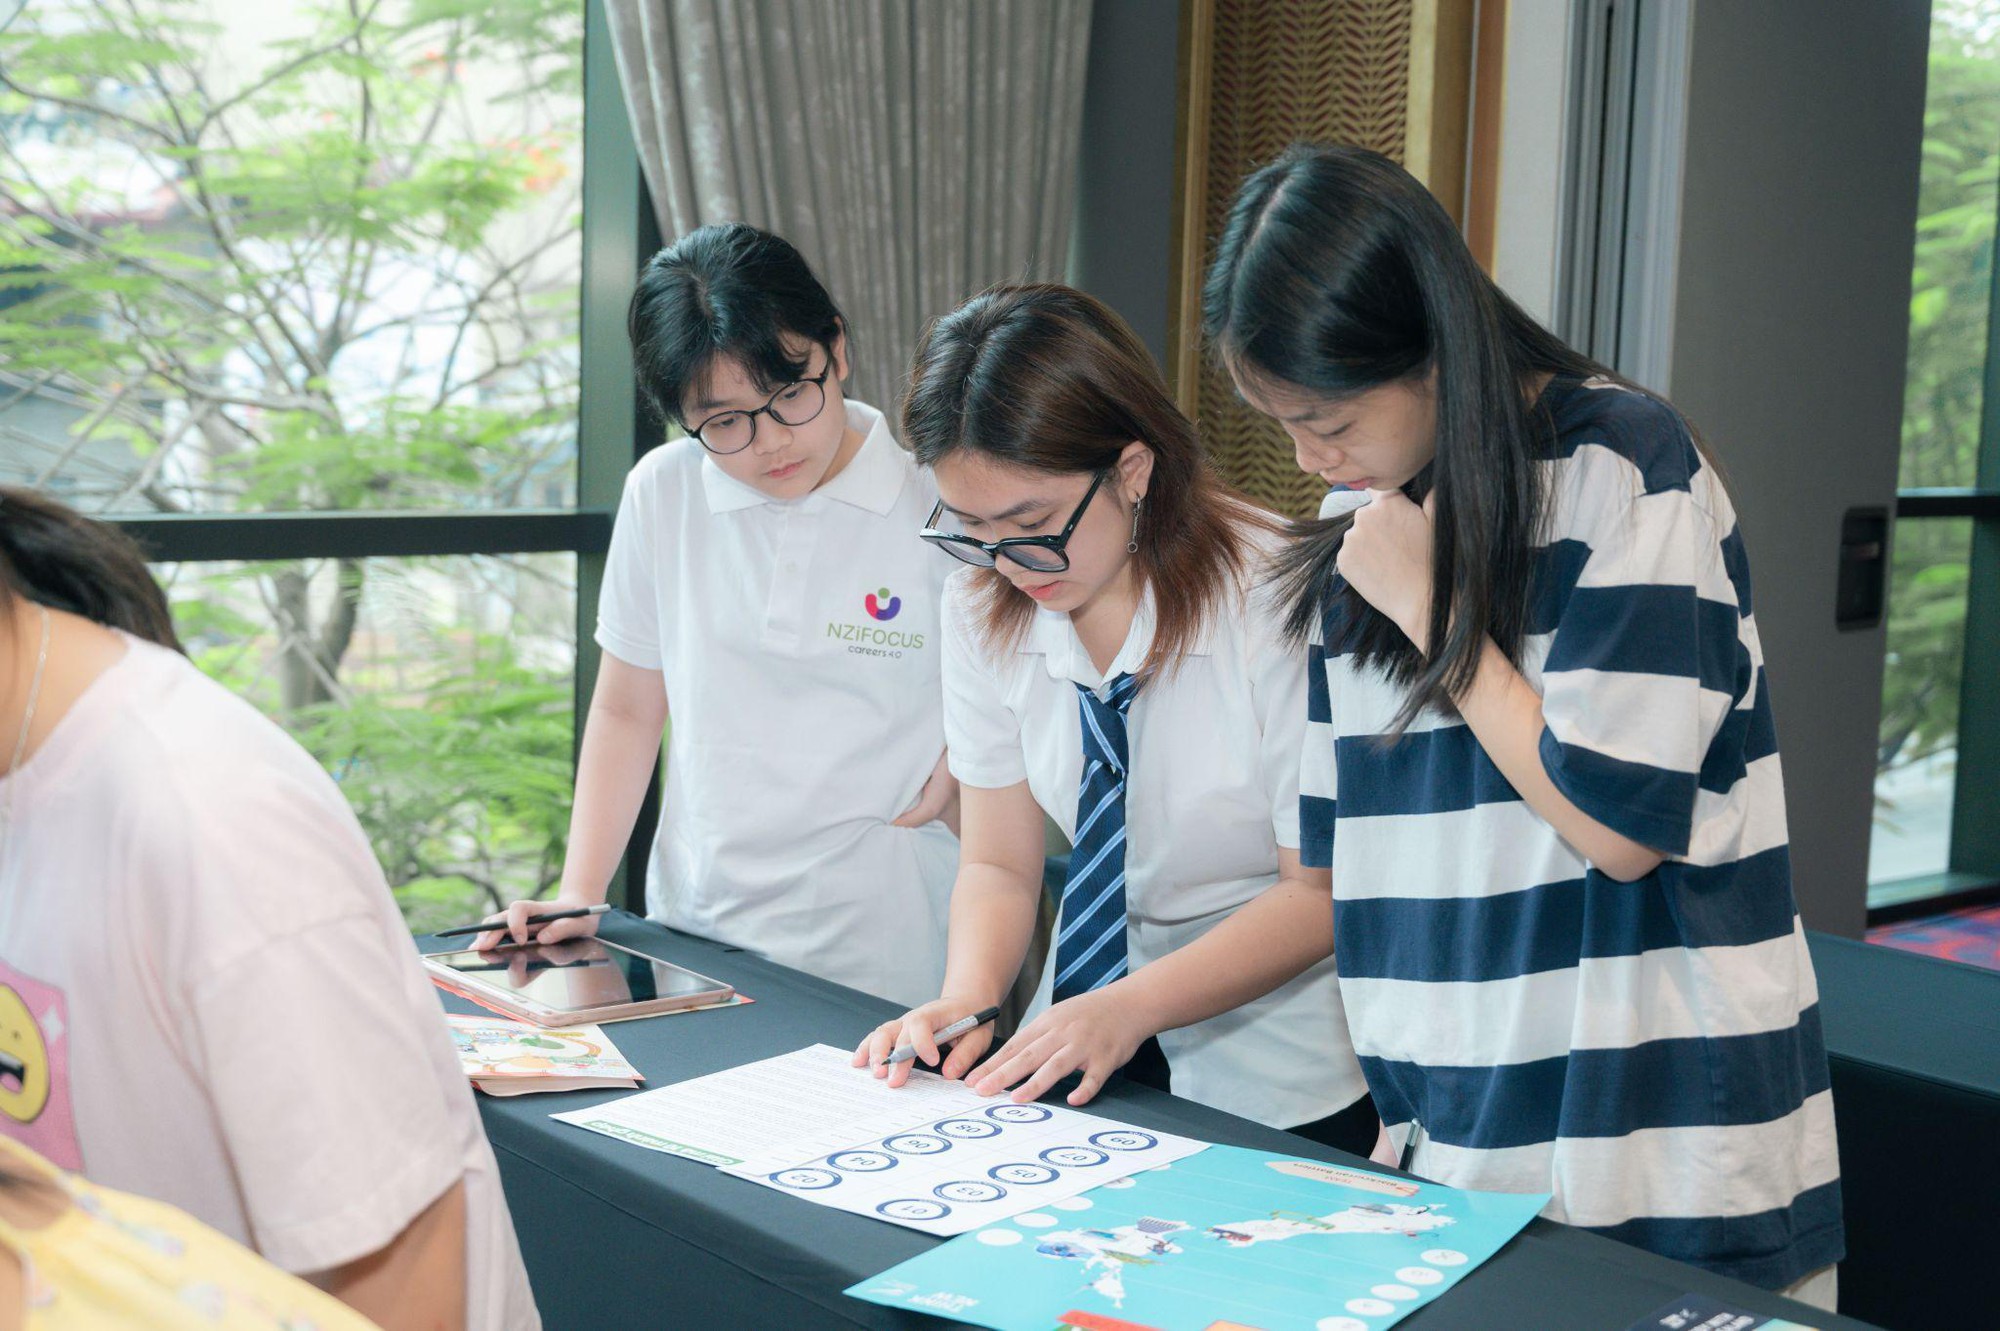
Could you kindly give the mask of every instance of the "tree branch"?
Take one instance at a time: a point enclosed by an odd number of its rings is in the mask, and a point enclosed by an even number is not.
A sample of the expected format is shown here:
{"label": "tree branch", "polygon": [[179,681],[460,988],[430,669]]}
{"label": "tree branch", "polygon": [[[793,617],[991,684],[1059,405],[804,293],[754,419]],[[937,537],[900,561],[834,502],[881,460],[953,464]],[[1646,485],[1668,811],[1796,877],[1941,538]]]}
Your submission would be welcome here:
{"label": "tree branch", "polygon": [[355,16],[356,30],[335,40],[310,49],[272,69],[266,71],[255,81],[207,109],[195,130],[197,141],[209,127],[228,112],[307,64],[340,50],[358,40],[360,27],[368,22],[380,6],[380,0],[371,0],[366,12]]}
{"label": "tree branch", "polygon": [[175,143],[173,136],[157,126],[92,102],[67,97],[27,87],[17,82],[7,73],[4,65],[0,65],[0,86],[21,96],[58,106],[83,114],[100,117],[157,138],[170,145]]}

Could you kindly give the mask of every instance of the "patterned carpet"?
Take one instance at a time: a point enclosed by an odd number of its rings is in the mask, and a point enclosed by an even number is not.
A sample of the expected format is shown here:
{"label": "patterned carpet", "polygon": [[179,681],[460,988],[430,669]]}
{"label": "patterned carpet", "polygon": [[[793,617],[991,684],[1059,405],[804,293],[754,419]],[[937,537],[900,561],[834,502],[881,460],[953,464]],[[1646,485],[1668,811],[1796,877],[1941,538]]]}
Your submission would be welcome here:
{"label": "patterned carpet", "polygon": [[1922,954],[2000,970],[2000,906],[1983,906],[1934,917],[1875,927],[1867,932],[1868,941]]}

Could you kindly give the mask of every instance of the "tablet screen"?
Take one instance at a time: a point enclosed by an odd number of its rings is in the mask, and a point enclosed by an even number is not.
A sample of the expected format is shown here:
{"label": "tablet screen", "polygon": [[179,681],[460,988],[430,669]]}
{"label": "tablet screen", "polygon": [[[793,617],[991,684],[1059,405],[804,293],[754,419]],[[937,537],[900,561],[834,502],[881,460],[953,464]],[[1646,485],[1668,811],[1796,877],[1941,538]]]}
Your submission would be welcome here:
{"label": "tablet screen", "polygon": [[513,994],[550,1010],[577,1010],[687,996],[725,988],[719,982],[660,960],[584,937],[547,945],[503,946],[487,951],[463,951],[434,955],[430,960],[481,984]]}

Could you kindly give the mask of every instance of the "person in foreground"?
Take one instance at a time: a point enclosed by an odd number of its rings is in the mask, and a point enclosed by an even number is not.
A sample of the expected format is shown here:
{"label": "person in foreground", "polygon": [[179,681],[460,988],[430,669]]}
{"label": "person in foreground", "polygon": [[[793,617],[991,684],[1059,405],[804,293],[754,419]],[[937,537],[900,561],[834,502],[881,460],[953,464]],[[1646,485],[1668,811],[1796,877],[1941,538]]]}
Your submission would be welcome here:
{"label": "person in foreground", "polygon": [[327,1291],[385,1328],[531,1331],[539,1324],[494,1161],[437,1002],[367,838],[328,774],[276,725],[201,673],[180,651],[166,600],[130,541],[30,490],[0,487],[0,1133],[95,1184],[164,1201]]}
{"label": "person in foreground", "polygon": [[[1033,1100],[1076,1073],[1070,1104],[1086,1104],[1115,1071],[1175,1093],[1364,1154],[1378,1130],[1348,1043],[1331,963],[1332,921],[1327,875],[1298,863],[1297,778],[1305,690],[1304,656],[1284,641],[1278,606],[1256,584],[1279,539],[1274,521],[1223,489],[1138,338],[1100,302],[1064,286],[995,288],[936,322],[921,344],[904,410],[904,437],[936,475],[940,499],[924,537],[966,565],[947,586],[944,632],[945,724],[951,763],[962,784],[964,839],[942,996],[873,1032],[854,1059],[877,1064],[903,1040],[936,1065],[935,1030],[1001,1000],[1024,963],[1041,893],[1045,814],[1074,844],[1049,961],[1027,1023],[990,1058],[991,1026],[959,1037],[941,1068],[985,1093]],[[900,1086],[909,1064],[879,1070]]]}
{"label": "person in foreground", "polygon": [[286,1273],[169,1205],[92,1185],[81,1176],[58,1169],[12,1139],[0,1135],[0,1331],[201,1331],[367,1331],[377,1325],[309,1283]]}
{"label": "person in foreground", "polygon": [[1283,424],[1303,468],[1335,487],[1326,519],[1307,528],[1280,566],[1292,630],[1311,639],[1313,673],[1302,775],[1302,859],[1332,872],[1340,981],[1354,1044],[1397,1156],[1419,1175],[1460,1187],[1552,1193],[1550,1217],[1829,1307],[1844,1246],[1833,1114],[1815,982],[1790,883],[1782,772],[1744,542],[1727,488],[1680,412],[1567,347],[1524,315],[1478,267],[1442,207],[1400,167],[1360,149],[1298,145],[1247,178],[1235,197],[1204,292],[1206,333],[1247,403]]}

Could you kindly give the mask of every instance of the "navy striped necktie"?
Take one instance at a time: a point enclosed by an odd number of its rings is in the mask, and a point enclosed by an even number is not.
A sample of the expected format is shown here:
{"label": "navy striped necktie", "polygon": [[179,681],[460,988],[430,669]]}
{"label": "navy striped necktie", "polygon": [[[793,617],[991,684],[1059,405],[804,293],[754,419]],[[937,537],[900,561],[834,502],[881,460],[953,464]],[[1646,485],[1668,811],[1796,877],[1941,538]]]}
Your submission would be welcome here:
{"label": "navy striped necktie", "polygon": [[1075,836],[1057,927],[1053,997],[1058,1001],[1094,990],[1123,976],[1127,972],[1126,901],[1126,786],[1129,769],[1128,714],[1138,688],[1138,679],[1123,673],[1111,681],[1105,699],[1079,683],[1083,762]]}

